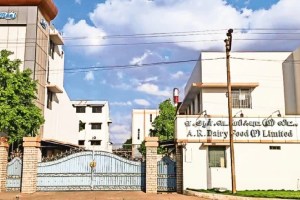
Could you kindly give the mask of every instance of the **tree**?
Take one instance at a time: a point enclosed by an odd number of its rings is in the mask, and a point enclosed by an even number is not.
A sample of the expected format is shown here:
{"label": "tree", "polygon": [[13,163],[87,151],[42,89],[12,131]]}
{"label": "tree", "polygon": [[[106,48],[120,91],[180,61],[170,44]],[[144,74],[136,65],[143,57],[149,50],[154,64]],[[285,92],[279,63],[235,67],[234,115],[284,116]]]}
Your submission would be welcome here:
{"label": "tree", "polygon": [[[176,115],[176,107],[173,106],[170,99],[167,99],[159,104],[159,114],[152,123],[153,129],[152,129],[150,134],[159,138],[159,141],[167,140],[172,139],[174,138],[174,134],[175,126],[174,119]],[[138,150],[145,158],[146,150],[145,145],[145,141],[144,140]],[[164,149],[159,147],[158,149],[158,153],[162,154],[166,152]]]}
{"label": "tree", "polygon": [[10,143],[21,140],[25,136],[36,136],[40,127],[44,122],[44,118],[43,117],[40,109],[36,106],[34,102],[36,98],[37,86],[36,81],[32,80],[31,75],[31,71],[27,69],[23,71],[20,71],[19,67],[21,63],[20,59],[10,60],[9,56],[13,54],[12,52],[5,50],[1,50],[0,53],[0,132],[4,132],[8,134],[8,138]]}
{"label": "tree", "polygon": [[155,119],[152,124],[153,128],[154,135],[159,138],[160,141],[164,140],[173,139],[174,137],[174,128],[175,122],[174,124],[174,119],[176,115],[176,109],[172,104],[170,99],[168,99],[159,104],[159,114]]}
{"label": "tree", "polygon": [[122,148],[127,150],[131,150],[132,142],[132,138],[128,139],[127,139],[123,145]]}

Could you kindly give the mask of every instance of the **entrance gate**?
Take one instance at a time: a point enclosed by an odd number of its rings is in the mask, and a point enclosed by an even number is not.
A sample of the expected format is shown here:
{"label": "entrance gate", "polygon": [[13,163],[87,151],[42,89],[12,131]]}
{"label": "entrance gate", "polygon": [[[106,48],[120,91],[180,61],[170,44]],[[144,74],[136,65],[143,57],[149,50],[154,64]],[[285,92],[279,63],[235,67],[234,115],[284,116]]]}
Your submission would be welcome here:
{"label": "entrance gate", "polygon": [[6,190],[9,191],[20,191],[21,183],[22,164],[22,160],[19,157],[15,157],[8,163],[7,168],[6,186]]}
{"label": "entrance gate", "polygon": [[157,165],[158,169],[157,170],[158,174],[157,175],[158,179],[157,188],[158,186],[158,191],[163,192],[175,192],[176,190],[176,162],[172,160],[167,156],[165,156],[159,161],[158,161]]}
{"label": "entrance gate", "polygon": [[132,161],[123,158],[107,152],[95,151],[84,151],[73,154],[55,161],[52,161],[38,164],[37,191],[57,191],[80,190],[145,190],[145,163]]}

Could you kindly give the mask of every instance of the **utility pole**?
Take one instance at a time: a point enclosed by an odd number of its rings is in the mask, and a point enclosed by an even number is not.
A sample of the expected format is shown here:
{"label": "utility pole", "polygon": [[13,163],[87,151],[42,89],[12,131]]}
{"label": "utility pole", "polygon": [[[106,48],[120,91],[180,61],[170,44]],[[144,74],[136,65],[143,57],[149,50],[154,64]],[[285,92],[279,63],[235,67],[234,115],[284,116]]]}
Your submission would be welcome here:
{"label": "utility pole", "polygon": [[235,194],[236,192],[236,182],[235,167],[234,148],[234,144],[233,139],[234,139],[232,123],[233,120],[232,115],[232,102],[231,85],[230,66],[230,54],[232,43],[232,37],[233,29],[229,29],[226,35],[227,35],[227,39],[224,40],[226,49],[226,56],[227,76],[227,83],[228,103],[228,113],[229,123],[230,143],[230,147],[231,167],[231,175],[232,189],[232,193]]}

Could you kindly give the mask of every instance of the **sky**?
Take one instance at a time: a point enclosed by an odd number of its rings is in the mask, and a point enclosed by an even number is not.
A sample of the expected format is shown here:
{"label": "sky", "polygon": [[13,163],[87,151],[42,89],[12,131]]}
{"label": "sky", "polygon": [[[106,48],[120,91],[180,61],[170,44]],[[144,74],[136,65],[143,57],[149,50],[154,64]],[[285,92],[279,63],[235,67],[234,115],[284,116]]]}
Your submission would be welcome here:
{"label": "sky", "polygon": [[57,29],[62,33],[64,39],[65,63],[65,79],[64,86],[71,100],[108,100],[110,107],[110,117],[113,122],[110,129],[111,141],[115,144],[123,143],[131,135],[131,117],[132,109],[157,109],[160,102],[172,97],[173,88],[179,88],[181,101],[184,95],[183,89],[193,69],[201,51],[224,51],[224,39],[229,28],[234,28],[232,48],[233,51],[292,51],[300,46],[300,19],[299,15],[300,7],[299,0],[143,0],[54,0],[59,12],[57,16],[52,22]]}

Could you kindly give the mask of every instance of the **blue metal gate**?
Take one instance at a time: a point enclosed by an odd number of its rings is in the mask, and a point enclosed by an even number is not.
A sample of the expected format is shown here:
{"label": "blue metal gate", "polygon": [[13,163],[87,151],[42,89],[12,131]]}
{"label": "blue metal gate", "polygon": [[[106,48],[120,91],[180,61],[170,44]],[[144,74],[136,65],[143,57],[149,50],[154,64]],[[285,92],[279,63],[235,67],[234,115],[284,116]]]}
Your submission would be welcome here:
{"label": "blue metal gate", "polygon": [[8,163],[7,168],[6,188],[7,191],[20,191],[21,183],[22,164],[22,160],[20,158],[16,157]]}
{"label": "blue metal gate", "polygon": [[176,162],[172,160],[167,156],[165,156],[157,163],[158,171],[157,169],[158,175],[157,174],[158,180],[158,191],[163,192],[175,192],[176,190]]}
{"label": "blue metal gate", "polygon": [[130,161],[121,157],[115,155],[111,153],[98,151],[93,152],[91,151],[85,151],[70,155],[64,158],[54,161],[43,163],[39,163],[38,166],[37,191],[56,191],[79,190],[145,190],[145,164],[141,162]]}

